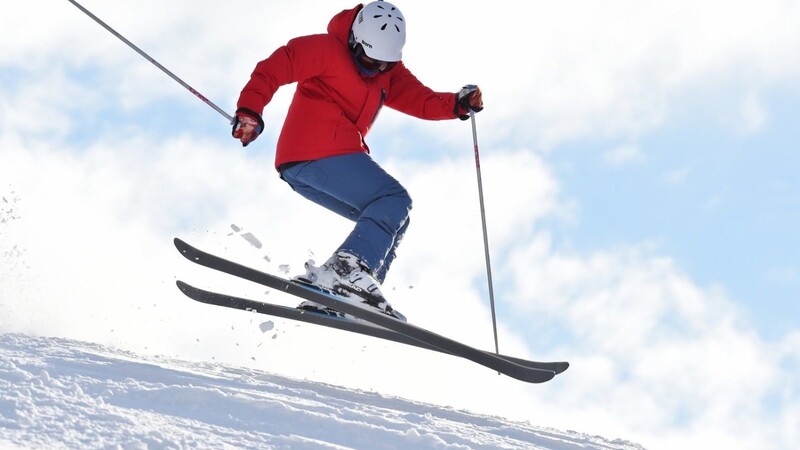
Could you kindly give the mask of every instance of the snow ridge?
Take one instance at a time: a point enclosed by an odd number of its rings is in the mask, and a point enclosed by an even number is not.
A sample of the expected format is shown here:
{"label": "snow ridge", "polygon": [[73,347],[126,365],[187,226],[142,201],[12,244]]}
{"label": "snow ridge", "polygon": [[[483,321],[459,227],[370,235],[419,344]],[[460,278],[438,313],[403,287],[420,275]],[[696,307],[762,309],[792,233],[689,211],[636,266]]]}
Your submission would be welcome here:
{"label": "snow ridge", "polygon": [[65,339],[8,334],[0,335],[0,449],[106,448],[111,449],[263,449],[268,448],[324,449],[609,449],[632,450],[643,448],[627,441],[609,441],[600,437],[554,430],[506,420],[317,383],[286,378],[251,369],[139,355],[94,344]]}

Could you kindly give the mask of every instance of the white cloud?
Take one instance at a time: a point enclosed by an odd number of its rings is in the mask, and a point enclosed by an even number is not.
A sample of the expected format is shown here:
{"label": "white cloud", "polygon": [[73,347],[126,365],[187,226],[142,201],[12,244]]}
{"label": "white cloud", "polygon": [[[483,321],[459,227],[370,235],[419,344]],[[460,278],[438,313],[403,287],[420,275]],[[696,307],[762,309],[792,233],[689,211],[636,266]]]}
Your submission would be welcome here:
{"label": "white cloud", "polygon": [[603,157],[607,164],[615,167],[619,167],[636,163],[642,160],[644,156],[639,147],[635,145],[622,145],[614,148],[605,153]]}
{"label": "white cloud", "polygon": [[[427,36],[409,37],[409,58],[424,70],[426,75],[443,86],[451,82],[453,72],[439,69],[444,61],[465,78],[483,85],[491,126],[524,141],[550,148],[562,142],[584,137],[612,137],[633,138],[658,126],[671,114],[676,114],[677,102],[691,96],[699,85],[713,91],[724,86],[740,92],[757,92],[777,83],[796,85],[800,64],[792,55],[800,53],[800,33],[795,25],[800,19],[798,5],[783,0],[767,1],[703,2],[681,1],[664,3],[621,0],[609,2],[530,2],[523,4],[462,7],[462,11],[475,11],[480,18],[478,32],[465,34],[463,46]],[[416,19],[420,30],[438,30],[438,18],[449,15],[449,4],[412,3],[408,16]],[[723,118],[729,113],[728,105],[706,105],[712,117]]]}
{"label": "white cloud", "polygon": [[[562,254],[541,237],[526,247],[517,248],[508,264],[515,273],[514,309],[522,315],[548,318],[533,321],[534,328],[554,326],[551,321],[561,321],[574,341],[570,347],[576,371],[568,380],[569,398],[561,398],[560,402],[578,408],[587,403],[604,405],[606,413],[653,434],[642,442],[654,448],[704,448],[702,442],[726,443],[726,436],[737,436],[729,442],[732,448],[757,448],[765,442],[774,443],[775,448],[785,448],[793,433],[772,424],[771,414],[779,414],[774,419],[783,420],[783,415],[765,406],[775,395],[783,396],[782,408],[796,402],[798,392],[781,388],[781,380],[798,372],[796,367],[783,366],[780,348],[762,340],[753,332],[740,311],[716,288],[701,289],[676,267],[673,261],[637,250],[605,251],[592,255]],[[602,421],[597,430],[610,425]],[[663,433],[666,429],[683,431]]]}
{"label": "white cloud", "polygon": [[[786,0],[724,2],[719,0],[699,4],[688,0],[665,3],[618,0],[611,2],[530,3],[492,6],[481,2],[459,4],[458,13],[481,17],[477,27],[465,27],[457,39],[441,33],[443,17],[454,18],[451,4],[409,1],[401,5],[410,24],[406,60],[422,79],[436,89],[455,90],[464,83],[475,82],[484,86],[487,108],[480,118],[494,132],[485,137],[491,141],[512,137],[520,144],[551,148],[562,142],[588,137],[634,138],[656,127],[676,111],[676,102],[691,96],[696,87],[745,92],[735,103],[743,106],[741,118],[747,129],[757,132],[767,119],[756,99],[772,86],[797,84],[800,62],[792,56],[800,53],[800,7]],[[84,1],[85,6],[207,96],[228,110],[256,62],[293,36],[323,31],[330,15],[353,5],[349,2],[307,1],[302,9],[272,2],[243,2],[235,8],[215,3],[145,1],[108,7],[101,2]],[[19,37],[1,48],[3,61],[27,70],[39,70],[63,64],[73,68],[102,67],[116,82],[128,101],[146,102],[150,98],[177,97],[188,103],[196,100],[68,2],[12,5],[0,19],[7,33]],[[717,106],[706,105],[713,117],[726,118],[732,105],[721,103]],[[436,129],[430,133],[450,140],[457,131]]]}

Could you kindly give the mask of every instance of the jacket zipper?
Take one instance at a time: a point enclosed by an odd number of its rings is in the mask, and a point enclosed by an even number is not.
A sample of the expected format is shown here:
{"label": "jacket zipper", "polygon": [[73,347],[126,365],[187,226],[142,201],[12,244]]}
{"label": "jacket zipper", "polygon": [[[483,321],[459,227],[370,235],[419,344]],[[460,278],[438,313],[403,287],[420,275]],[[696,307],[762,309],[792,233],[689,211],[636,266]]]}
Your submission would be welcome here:
{"label": "jacket zipper", "polygon": [[385,89],[381,88],[381,95],[379,104],[373,116],[371,121],[369,122],[369,126],[370,128],[377,118],[382,107],[386,99],[386,93]]}

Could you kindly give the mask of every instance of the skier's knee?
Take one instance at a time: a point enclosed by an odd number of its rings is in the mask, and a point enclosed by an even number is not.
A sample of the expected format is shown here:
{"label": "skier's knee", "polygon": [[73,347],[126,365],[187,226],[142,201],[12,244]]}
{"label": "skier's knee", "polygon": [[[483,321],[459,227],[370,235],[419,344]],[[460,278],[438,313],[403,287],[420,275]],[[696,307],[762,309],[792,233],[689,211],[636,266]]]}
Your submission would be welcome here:
{"label": "skier's knee", "polygon": [[399,193],[393,197],[394,206],[393,209],[397,212],[398,218],[397,216],[398,230],[404,224],[408,221],[409,214],[413,206],[413,202],[410,196],[407,191],[403,190],[403,192]]}

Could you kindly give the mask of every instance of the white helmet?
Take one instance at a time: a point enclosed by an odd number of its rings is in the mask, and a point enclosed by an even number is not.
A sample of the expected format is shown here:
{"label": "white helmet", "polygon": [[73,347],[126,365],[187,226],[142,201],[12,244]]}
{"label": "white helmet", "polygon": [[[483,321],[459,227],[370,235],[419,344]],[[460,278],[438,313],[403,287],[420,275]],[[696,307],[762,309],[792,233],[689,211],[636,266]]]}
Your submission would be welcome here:
{"label": "white helmet", "polygon": [[369,57],[376,60],[390,62],[400,61],[402,57],[402,51],[406,38],[405,20],[400,10],[389,2],[378,0],[365,5],[359,12],[352,26],[353,37],[356,43],[362,45],[365,54]]}

